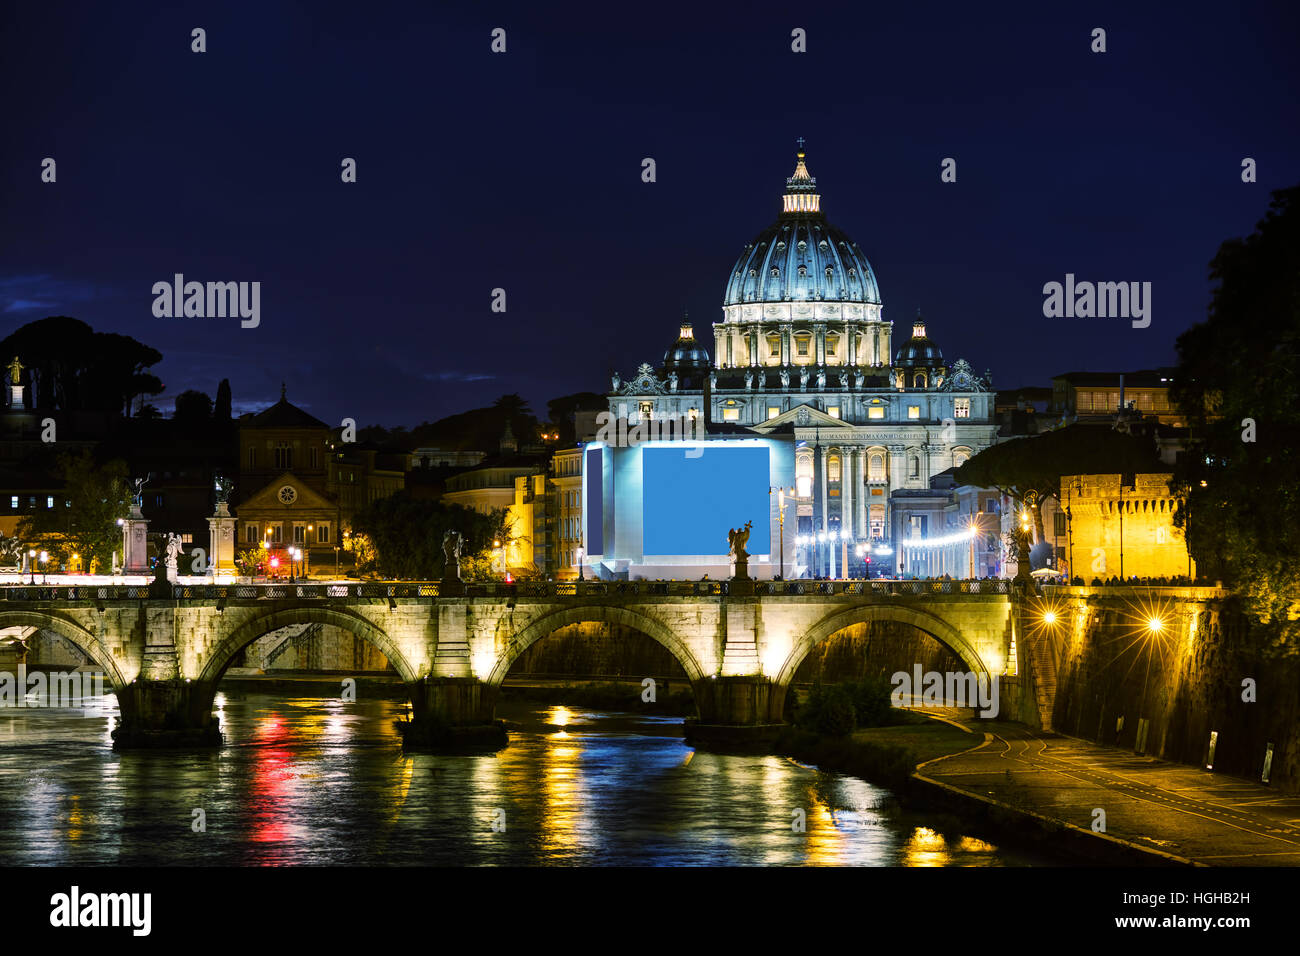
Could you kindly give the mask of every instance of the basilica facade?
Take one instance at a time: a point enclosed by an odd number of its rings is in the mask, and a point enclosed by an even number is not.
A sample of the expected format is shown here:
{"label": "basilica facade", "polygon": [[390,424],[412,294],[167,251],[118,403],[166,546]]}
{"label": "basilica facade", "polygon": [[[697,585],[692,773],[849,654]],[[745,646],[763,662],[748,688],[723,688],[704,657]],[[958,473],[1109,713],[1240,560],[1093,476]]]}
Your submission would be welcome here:
{"label": "basilica facade", "polygon": [[965,461],[997,440],[990,375],[978,376],[965,360],[947,361],[919,312],[910,326],[910,336],[894,347],[893,323],[886,318],[877,277],[859,245],[825,218],[817,186],[800,151],[776,220],[743,247],[726,281],[720,320],[712,325],[712,358],[687,320],[659,366],[644,364],[628,381],[614,375],[608,404],[613,417],[688,421],[703,416],[708,435],[785,437],[794,477],[785,515],[795,573],[862,575],[865,555],[877,554],[876,567],[887,564],[897,530],[894,492],[929,488],[930,478]]}

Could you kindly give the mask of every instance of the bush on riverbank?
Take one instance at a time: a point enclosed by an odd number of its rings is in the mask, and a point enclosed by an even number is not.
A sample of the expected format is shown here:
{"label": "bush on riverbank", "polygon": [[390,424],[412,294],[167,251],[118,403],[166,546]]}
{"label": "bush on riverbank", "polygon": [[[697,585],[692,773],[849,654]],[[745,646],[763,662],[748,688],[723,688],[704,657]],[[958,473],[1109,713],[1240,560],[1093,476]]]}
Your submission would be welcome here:
{"label": "bush on riverbank", "polygon": [[814,683],[806,699],[801,702],[795,699],[792,708],[792,721],[797,727],[823,736],[842,737],[859,728],[886,726],[898,722],[898,714],[891,704],[891,685],[885,678],[867,678],[862,680],[824,686],[818,681]]}

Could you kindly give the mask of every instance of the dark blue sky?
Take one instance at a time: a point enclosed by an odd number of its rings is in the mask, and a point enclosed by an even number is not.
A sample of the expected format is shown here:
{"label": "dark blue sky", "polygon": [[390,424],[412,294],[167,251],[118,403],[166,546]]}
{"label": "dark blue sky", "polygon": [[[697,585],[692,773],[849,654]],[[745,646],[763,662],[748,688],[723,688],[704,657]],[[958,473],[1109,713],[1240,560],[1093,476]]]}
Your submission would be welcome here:
{"label": "dark blue sky", "polygon": [[[776,213],[801,135],[830,220],[856,238],[875,268],[897,345],[919,305],[946,356],[992,369],[997,387],[1045,383],[1052,374],[1075,369],[1132,369],[1173,362],[1176,334],[1206,314],[1208,262],[1223,239],[1248,233],[1266,211],[1270,190],[1300,182],[1300,84],[1294,4],[1031,4],[593,4],[210,4],[123,5],[46,2],[6,10],[0,48],[6,95],[0,177],[0,335],[47,314],[73,314],[100,330],[129,333],[164,352],[165,411],[176,393],[231,378],[237,411],[274,401],[283,378],[292,399],[326,420],[416,424],[519,390],[541,412],[548,397],[608,385],[608,370],[660,359],[685,308],[707,338],[736,254]],[[1118,319],[1044,319],[1042,286],[1070,272],[1082,279],[1152,281],[1153,323],[1145,330]],[[261,327],[242,330],[236,319],[154,318],[151,286],[178,271],[193,279],[262,281]],[[342,157],[357,158],[358,183],[340,183]],[[206,28],[208,53],[190,53],[190,29]],[[940,183],[940,160],[957,159],[958,183]],[[507,54],[489,52],[491,29],[507,29]],[[1109,52],[1090,53],[1090,31],[1105,27]],[[58,183],[40,183],[40,161],[57,159]],[[807,29],[808,53],[790,52],[792,28]],[[507,289],[507,314],[490,312],[491,289]],[[1259,182],[1241,183],[1240,161],[1256,158]],[[656,158],[658,182],[641,182],[641,159]]]}

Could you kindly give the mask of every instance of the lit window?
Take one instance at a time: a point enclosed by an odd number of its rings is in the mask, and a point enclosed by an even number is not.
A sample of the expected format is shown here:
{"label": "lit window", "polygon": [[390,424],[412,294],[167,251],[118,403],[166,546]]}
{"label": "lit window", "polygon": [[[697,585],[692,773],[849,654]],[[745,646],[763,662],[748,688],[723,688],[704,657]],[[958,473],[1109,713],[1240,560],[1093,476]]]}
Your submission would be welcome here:
{"label": "lit window", "polygon": [[652,417],[653,407],[653,403],[648,401],[639,402],[639,410],[641,418],[649,419]]}
{"label": "lit window", "polygon": [[825,345],[827,355],[832,356],[836,355],[838,340],[836,336],[827,336]]}
{"label": "lit window", "polygon": [[16,495],[11,497],[11,508],[16,510],[19,506],[19,499]]}
{"label": "lit window", "polygon": [[955,418],[970,418],[970,399],[966,398],[959,398],[955,400],[954,412]]}
{"label": "lit window", "polygon": [[192,533],[181,533],[181,540],[183,544],[193,544],[193,537]]}
{"label": "lit window", "polygon": [[908,407],[908,418],[914,420],[920,418],[920,405],[912,405]]}
{"label": "lit window", "polygon": [[829,406],[827,410],[828,415],[833,418],[840,419],[840,410],[839,406]]}
{"label": "lit window", "polygon": [[768,337],[769,347],[769,356],[779,356],[781,353],[781,341],[779,336],[775,335]]}
{"label": "lit window", "polygon": [[779,407],[768,407],[768,419],[771,420],[776,418],[780,416],[780,411]]}
{"label": "lit window", "polygon": [[885,418],[885,409],[883,405],[878,406],[872,406],[868,408],[868,418],[874,420],[880,420]]}
{"label": "lit window", "polygon": [[49,496],[47,496],[47,501],[46,508],[54,508],[54,499],[52,495]]}
{"label": "lit window", "polygon": [[830,456],[828,460],[828,481],[833,482],[839,482],[841,479],[841,464],[839,456]]}
{"label": "lit window", "polygon": [[810,337],[806,335],[796,336],[796,350],[798,355],[803,356],[809,355]]}
{"label": "lit window", "polygon": [[739,421],[740,413],[739,408],[724,408],[722,417],[724,421]]}

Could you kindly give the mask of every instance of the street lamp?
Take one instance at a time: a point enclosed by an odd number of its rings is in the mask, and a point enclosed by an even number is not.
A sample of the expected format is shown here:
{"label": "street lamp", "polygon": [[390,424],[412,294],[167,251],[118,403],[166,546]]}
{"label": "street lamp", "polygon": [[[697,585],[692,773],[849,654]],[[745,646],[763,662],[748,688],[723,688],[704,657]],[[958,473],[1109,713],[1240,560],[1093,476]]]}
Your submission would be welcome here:
{"label": "street lamp", "polygon": [[581,581],[584,579],[583,571],[584,571],[583,559],[584,555],[584,549],[581,547],[577,547],[576,552],[578,563],[578,580]]}
{"label": "street lamp", "polygon": [[[787,490],[783,487],[777,487],[778,501],[779,531],[779,549],[780,579],[784,581],[784,518]],[[795,489],[791,488],[788,493],[793,497]],[[769,495],[772,489],[770,487]]]}
{"label": "street lamp", "polygon": [[33,549],[29,549],[29,570],[31,574],[30,582],[31,586],[35,584],[34,574],[36,551]]}

